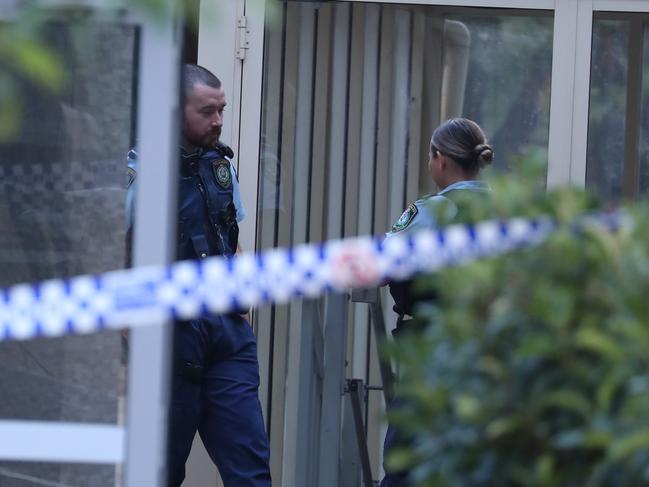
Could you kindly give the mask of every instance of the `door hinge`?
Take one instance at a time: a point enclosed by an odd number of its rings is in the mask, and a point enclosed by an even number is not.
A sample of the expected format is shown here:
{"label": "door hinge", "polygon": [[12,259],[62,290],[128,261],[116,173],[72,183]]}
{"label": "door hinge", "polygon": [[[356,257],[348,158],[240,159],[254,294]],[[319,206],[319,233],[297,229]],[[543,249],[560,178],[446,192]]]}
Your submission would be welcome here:
{"label": "door hinge", "polygon": [[237,50],[236,54],[236,58],[243,61],[246,57],[246,53],[249,48],[249,34],[250,32],[248,28],[247,18],[246,16],[242,16],[237,19]]}

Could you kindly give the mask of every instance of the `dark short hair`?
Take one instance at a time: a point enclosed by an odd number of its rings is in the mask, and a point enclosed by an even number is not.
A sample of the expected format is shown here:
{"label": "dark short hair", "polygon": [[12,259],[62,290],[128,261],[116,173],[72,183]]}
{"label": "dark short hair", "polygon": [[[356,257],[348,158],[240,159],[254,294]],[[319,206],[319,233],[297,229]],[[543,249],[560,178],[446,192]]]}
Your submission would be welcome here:
{"label": "dark short hair", "polygon": [[183,103],[192,92],[196,84],[203,84],[211,87],[217,89],[221,88],[221,81],[209,70],[199,65],[193,64],[184,64],[182,68],[182,74],[181,78]]}
{"label": "dark short hair", "polygon": [[476,173],[483,167],[491,163],[494,158],[494,150],[487,142],[485,134],[478,124],[471,120],[464,118],[453,118],[445,122],[434,131],[431,140],[431,152],[438,151],[445,155],[450,157],[466,171],[472,173]]}

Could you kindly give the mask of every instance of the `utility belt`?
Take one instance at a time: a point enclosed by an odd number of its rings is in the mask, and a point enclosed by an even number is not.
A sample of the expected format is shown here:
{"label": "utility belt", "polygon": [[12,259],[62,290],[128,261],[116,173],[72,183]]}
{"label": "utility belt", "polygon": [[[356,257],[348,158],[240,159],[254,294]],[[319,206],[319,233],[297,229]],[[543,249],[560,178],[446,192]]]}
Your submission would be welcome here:
{"label": "utility belt", "polygon": [[[215,315],[216,322],[206,319],[193,320],[189,322],[176,322],[175,326],[182,327],[186,324],[189,328],[180,328],[176,330],[180,335],[173,337],[180,342],[174,342],[174,375],[181,377],[187,381],[195,383],[202,383],[207,369],[222,357],[223,347],[237,347],[241,346],[236,337],[242,337],[241,333],[247,334],[242,327],[250,328],[249,323],[242,317],[244,313],[242,309],[241,312],[232,312],[222,315]],[[189,349],[183,347],[188,345],[182,337],[189,337],[190,342]],[[195,336],[198,342],[193,342]],[[222,325],[227,328],[219,329]],[[234,327],[228,331],[227,327]],[[178,350],[179,343],[182,348]]]}

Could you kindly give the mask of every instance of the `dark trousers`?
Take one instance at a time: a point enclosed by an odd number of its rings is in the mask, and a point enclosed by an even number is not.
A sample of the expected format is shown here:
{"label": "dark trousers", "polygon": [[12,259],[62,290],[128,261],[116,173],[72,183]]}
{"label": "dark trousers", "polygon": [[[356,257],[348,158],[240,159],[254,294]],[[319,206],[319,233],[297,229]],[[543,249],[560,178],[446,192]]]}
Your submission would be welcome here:
{"label": "dark trousers", "polygon": [[169,485],[175,487],[181,484],[185,476],[185,464],[196,432],[198,431],[209,455],[218,468],[226,487],[271,487],[269,464],[269,448],[258,395],[259,371],[255,338],[249,325],[242,317],[234,316],[214,316],[204,319],[176,324],[174,353],[177,366],[174,371],[170,417],[169,450]]}
{"label": "dark trousers", "polygon": [[[379,486],[382,487],[409,487],[411,484],[407,482],[408,471],[397,472],[389,470],[385,464],[385,459],[384,464],[385,475]],[[384,443],[383,452],[384,460],[394,446],[403,446],[404,440],[398,429],[393,425],[389,423]]]}
{"label": "dark trousers", "polygon": [[[409,442],[403,433],[394,424],[389,424],[384,442],[383,452],[385,476],[381,482],[379,487],[410,487],[412,484],[407,480],[409,471],[391,471],[385,463],[385,459],[389,454],[391,449],[395,447],[407,447]],[[414,319],[405,320],[399,317],[396,328],[392,332],[394,339],[398,341],[403,337],[411,333],[416,333],[422,330],[425,324]],[[397,408],[404,404],[403,398],[396,396],[392,401],[388,408]]]}

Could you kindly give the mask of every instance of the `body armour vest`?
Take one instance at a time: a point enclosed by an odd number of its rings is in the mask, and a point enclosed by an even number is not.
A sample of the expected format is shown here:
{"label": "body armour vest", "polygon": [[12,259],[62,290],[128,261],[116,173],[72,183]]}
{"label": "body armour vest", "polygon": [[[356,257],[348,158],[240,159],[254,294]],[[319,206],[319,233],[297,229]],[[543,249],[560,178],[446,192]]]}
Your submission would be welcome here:
{"label": "body armour vest", "polygon": [[181,149],[179,194],[178,198],[178,243],[177,258],[181,260],[190,259],[201,259],[210,256],[232,256],[236,252],[239,232],[236,217],[236,209],[233,199],[233,184],[230,163],[219,150],[200,151],[190,154]]}

